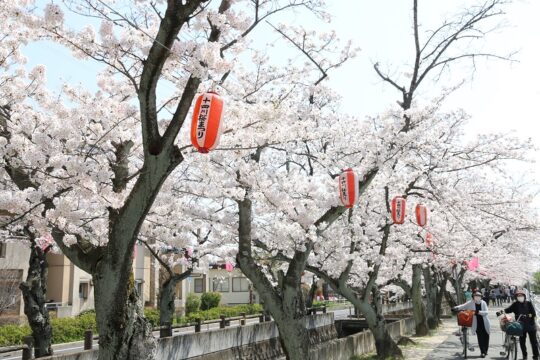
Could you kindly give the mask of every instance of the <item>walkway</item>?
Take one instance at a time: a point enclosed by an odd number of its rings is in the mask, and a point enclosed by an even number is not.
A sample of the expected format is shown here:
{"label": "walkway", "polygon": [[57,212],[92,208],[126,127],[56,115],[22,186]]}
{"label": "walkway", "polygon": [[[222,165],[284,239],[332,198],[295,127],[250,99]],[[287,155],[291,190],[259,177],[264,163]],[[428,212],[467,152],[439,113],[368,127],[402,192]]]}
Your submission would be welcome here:
{"label": "walkway", "polygon": [[[455,318],[445,320],[443,324],[440,328],[434,335],[422,338],[411,338],[418,343],[413,346],[408,346],[404,348],[404,354],[406,359],[415,360],[462,359],[460,338],[454,334],[458,328]],[[485,359],[502,359],[500,352],[502,349],[503,337],[503,333],[500,329],[495,313],[502,307],[491,307],[490,311],[491,331],[489,352]],[[476,336],[471,336],[470,338],[475,350],[468,353],[468,359],[481,359],[480,354],[477,344]],[[518,359],[522,359],[520,350],[518,353]]]}

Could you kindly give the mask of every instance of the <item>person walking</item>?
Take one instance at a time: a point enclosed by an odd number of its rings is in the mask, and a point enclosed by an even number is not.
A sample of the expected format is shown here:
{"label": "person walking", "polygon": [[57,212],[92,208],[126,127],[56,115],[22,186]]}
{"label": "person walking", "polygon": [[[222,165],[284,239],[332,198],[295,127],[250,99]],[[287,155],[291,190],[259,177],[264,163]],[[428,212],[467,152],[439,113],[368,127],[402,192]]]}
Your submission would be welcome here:
{"label": "person walking", "polygon": [[494,292],[495,300],[494,304],[497,306],[502,306],[502,295],[501,291],[499,287],[497,287],[492,291]]}
{"label": "person walking", "polygon": [[489,312],[487,303],[482,298],[482,293],[476,289],[473,295],[473,299],[461,305],[459,305],[453,308],[454,311],[471,310],[475,310],[475,316],[474,316],[471,330],[473,335],[476,334],[482,358],[485,358],[488,353],[490,336],[490,322],[488,316]]}
{"label": "person walking", "polygon": [[526,339],[528,334],[533,354],[533,360],[539,360],[539,353],[536,335],[536,313],[533,304],[529,301],[527,301],[525,293],[522,289],[518,289],[515,293],[516,301],[511,304],[508,308],[504,309],[504,313],[513,313],[516,320],[518,320],[523,326],[523,336],[520,337],[520,345],[523,357],[523,359],[527,359]]}
{"label": "person walking", "polygon": [[490,298],[489,293],[489,289],[485,289],[485,287],[482,292],[483,296],[483,300],[485,301],[488,306],[489,306],[489,302]]}
{"label": "person walking", "polygon": [[468,289],[464,292],[465,298],[465,300],[468,301],[472,300],[472,293],[470,289],[471,288],[466,288]]}

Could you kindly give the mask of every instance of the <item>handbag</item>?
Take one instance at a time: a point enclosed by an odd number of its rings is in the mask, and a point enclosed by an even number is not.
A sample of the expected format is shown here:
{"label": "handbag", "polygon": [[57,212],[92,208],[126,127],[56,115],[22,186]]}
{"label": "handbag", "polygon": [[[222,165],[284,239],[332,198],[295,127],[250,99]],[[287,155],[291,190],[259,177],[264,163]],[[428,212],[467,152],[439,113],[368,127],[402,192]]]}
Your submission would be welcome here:
{"label": "handbag", "polygon": [[475,312],[474,310],[466,310],[458,313],[457,317],[458,323],[459,326],[466,327],[472,327],[473,320]]}
{"label": "handbag", "polygon": [[508,322],[505,327],[505,330],[508,335],[517,336],[522,336],[523,334],[523,326],[520,322],[516,321],[511,321],[513,322]]}

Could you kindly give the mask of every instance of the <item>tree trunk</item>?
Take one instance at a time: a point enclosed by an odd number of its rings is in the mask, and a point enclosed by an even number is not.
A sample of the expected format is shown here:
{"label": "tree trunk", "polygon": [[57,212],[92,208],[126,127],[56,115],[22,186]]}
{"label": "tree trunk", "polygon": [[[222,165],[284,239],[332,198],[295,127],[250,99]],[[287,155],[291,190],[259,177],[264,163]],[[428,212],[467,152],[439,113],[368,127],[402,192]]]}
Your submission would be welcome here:
{"label": "tree trunk", "polygon": [[413,264],[412,288],[413,316],[415,321],[416,333],[417,336],[424,336],[428,335],[429,331],[427,323],[425,307],[423,302],[422,295],[422,288],[421,284],[422,276],[422,264]]}
{"label": "tree trunk", "polygon": [[51,356],[53,353],[51,345],[52,333],[48,311],[45,306],[46,298],[47,286],[48,264],[46,258],[46,253],[32,241],[31,246],[28,274],[25,282],[20,284],[20,288],[22,292],[24,304],[24,311],[32,331],[32,336],[34,341],[35,355],[36,358],[47,356]]}
{"label": "tree trunk", "polygon": [[371,304],[369,302],[358,299],[353,303],[361,312],[364,316],[372,333],[375,340],[376,351],[377,353],[377,358],[382,359],[402,359],[403,355],[400,349],[390,335],[386,326],[385,316],[382,313],[382,308],[378,302]]}
{"label": "tree trunk", "polygon": [[171,277],[164,282],[161,287],[160,294],[159,304],[160,318],[160,325],[163,326],[168,324],[172,324],[175,309],[174,302],[176,285],[180,281],[176,281],[174,277]]}
{"label": "tree trunk", "polygon": [[439,279],[439,290],[436,297],[437,298],[436,303],[436,311],[437,319],[441,320],[442,314],[442,308],[444,293],[446,292],[447,278],[444,276],[440,276]]}
{"label": "tree trunk", "polygon": [[99,360],[117,360],[121,359],[136,360],[149,360],[154,358],[156,343],[150,324],[144,317],[142,309],[134,284],[131,261],[123,261],[118,257],[111,259],[105,259],[99,262],[96,270],[93,274],[95,298],[100,300],[95,302],[97,327],[99,334]]}
{"label": "tree trunk", "polygon": [[437,285],[433,278],[433,274],[430,267],[426,267],[423,271],[425,289],[426,293],[427,307],[426,305],[427,324],[429,328],[433,330],[437,328],[439,323],[439,319],[437,315],[437,302],[438,292]]}
{"label": "tree trunk", "polygon": [[309,350],[310,346],[309,335],[305,325],[298,319],[292,320],[288,320],[286,316],[282,317],[278,316],[273,318],[278,328],[280,341],[288,360],[302,360],[309,359]]}
{"label": "tree trunk", "polygon": [[400,349],[390,335],[386,326],[386,321],[382,309],[382,305],[377,293],[371,304],[367,298],[359,298],[354,290],[349,287],[346,283],[347,278],[341,278],[337,281],[327,276],[322,276],[333,289],[352,303],[355,308],[355,315],[362,313],[365,318],[369,328],[373,335],[375,342],[378,359],[402,359],[403,355]]}
{"label": "tree trunk", "polygon": [[279,330],[281,344],[288,360],[304,360],[309,359],[309,335],[303,320],[306,316],[305,305],[301,285],[301,275],[304,271],[307,260],[312,249],[312,244],[307,244],[305,252],[297,251],[290,262],[286,275],[280,270],[277,287],[271,283],[267,276],[253,258],[252,251],[251,227],[252,221],[252,204],[247,190],[243,200],[238,201],[239,213],[239,250],[237,256],[237,261],[243,273],[250,279],[263,302],[265,310],[271,314]]}

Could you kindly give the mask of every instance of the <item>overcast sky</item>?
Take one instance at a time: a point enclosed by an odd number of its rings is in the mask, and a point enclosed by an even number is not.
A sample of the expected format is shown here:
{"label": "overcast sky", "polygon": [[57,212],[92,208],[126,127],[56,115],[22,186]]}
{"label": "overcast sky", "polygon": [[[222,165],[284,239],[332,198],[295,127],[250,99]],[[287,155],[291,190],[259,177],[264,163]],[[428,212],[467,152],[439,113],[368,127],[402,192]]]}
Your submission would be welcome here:
{"label": "overcast sky", "polygon": [[[455,67],[438,82],[425,83],[419,95],[424,98],[434,97],[441,86],[451,86],[466,80],[465,84],[446,101],[446,108],[464,108],[472,117],[468,128],[470,137],[481,132],[504,132],[515,131],[516,135],[524,138],[531,137],[536,145],[540,148],[540,125],[536,108],[540,103],[540,20],[540,0],[517,0],[504,8],[506,14],[499,19],[504,21],[504,27],[488,36],[480,49],[504,55],[517,51],[514,62],[492,60],[478,62],[475,71],[468,62]],[[331,84],[344,97],[342,110],[358,116],[375,115],[399,99],[399,94],[376,76],[371,64],[378,62],[391,72],[398,75],[409,69],[413,53],[412,22],[412,0],[327,0],[334,21],[330,25],[342,39],[351,39],[361,50],[357,57],[329,75]],[[95,87],[95,80],[93,76],[100,66],[92,62],[73,61],[68,51],[56,46],[42,42],[27,49],[30,66],[41,63],[47,65],[49,79],[54,85],[60,77],[71,82],[80,81],[91,87]],[[419,0],[419,20],[422,31],[433,29],[445,19],[468,5],[477,3],[481,0]],[[527,172],[536,179],[540,179],[540,153],[534,156],[539,163],[516,166],[515,169]],[[299,15],[288,18],[307,27],[320,27],[319,23]],[[256,36],[266,38],[278,37],[267,28],[257,32]],[[273,51],[291,51],[277,45]],[[536,203],[540,205],[540,198]]]}

